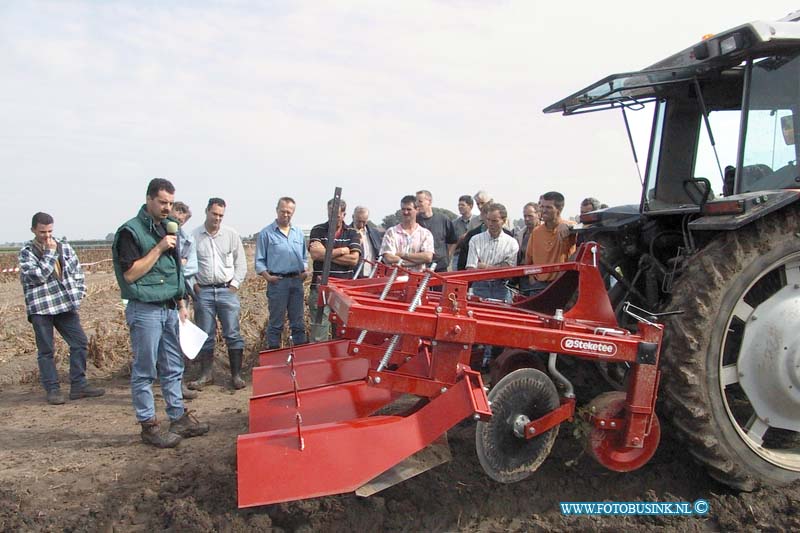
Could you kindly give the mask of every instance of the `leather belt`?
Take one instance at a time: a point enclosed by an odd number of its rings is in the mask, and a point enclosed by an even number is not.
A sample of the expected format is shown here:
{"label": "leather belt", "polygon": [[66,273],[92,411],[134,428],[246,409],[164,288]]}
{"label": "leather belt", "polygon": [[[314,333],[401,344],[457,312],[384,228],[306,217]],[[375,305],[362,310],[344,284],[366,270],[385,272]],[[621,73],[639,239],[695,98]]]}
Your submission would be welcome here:
{"label": "leather belt", "polygon": [[225,282],[227,283],[210,284],[206,285],[199,285],[200,288],[218,288],[216,289],[223,288],[229,288],[230,286],[230,282]]}
{"label": "leather belt", "polygon": [[272,276],[277,276],[285,278],[291,278],[299,276],[302,272],[279,273],[274,272],[270,272],[268,273]]}

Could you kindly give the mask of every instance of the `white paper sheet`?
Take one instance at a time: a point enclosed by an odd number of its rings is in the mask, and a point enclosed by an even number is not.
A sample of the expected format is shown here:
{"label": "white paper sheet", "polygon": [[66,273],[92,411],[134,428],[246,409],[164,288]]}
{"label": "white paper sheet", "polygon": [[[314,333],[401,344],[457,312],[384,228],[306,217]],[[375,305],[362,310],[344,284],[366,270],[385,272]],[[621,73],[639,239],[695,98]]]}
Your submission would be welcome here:
{"label": "white paper sheet", "polygon": [[197,327],[194,323],[187,319],[186,321],[179,321],[179,339],[181,348],[185,356],[191,360],[195,358],[202,347],[208,336],[201,328]]}

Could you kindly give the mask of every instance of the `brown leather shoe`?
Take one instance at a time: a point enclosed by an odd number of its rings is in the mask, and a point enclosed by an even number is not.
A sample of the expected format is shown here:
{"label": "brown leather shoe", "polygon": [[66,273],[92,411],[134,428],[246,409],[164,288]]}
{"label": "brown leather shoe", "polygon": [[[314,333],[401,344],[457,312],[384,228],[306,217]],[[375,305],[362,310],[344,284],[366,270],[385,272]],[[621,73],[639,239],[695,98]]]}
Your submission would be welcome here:
{"label": "brown leather shoe", "polygon": [[140,423],[142,427],[141,437],[143,442],[158,448],[174,448],[181,442],[182,438],[179,434],[170,431],[166,433],[161,433],[157,419],[155,417],[151,419]]}
{"label": "brown leather shoe", "polygon": [[46,400],[48,404],[55,405],[61,405],[65,403],[65,399],[63,395],[59,389],[54,389],[47,391]]}
{"label": "brown leather shoe", "polygon": [[193,415],[193,411],[186,410],[182,416],[179,419],[171,421],[169,431],[170,433],[177,434],[184,438],[188,438],[205,435],[209,430],[209,425],[206,423],[202,423]]}
{"label": "brown leather shoe", "polygon": [[87,384],[81,388],[75,389],[70,389],[69,400],[75,400],[90,397],[97,397],[105,395],[105,389],[92,386]]}
{"label": "brown leather shoe", "polygon": [[183,399],[188,400],[196,399],[198,396],[198,392],[193,390],[190,390],[185,383],[181,384],[182,395]]}

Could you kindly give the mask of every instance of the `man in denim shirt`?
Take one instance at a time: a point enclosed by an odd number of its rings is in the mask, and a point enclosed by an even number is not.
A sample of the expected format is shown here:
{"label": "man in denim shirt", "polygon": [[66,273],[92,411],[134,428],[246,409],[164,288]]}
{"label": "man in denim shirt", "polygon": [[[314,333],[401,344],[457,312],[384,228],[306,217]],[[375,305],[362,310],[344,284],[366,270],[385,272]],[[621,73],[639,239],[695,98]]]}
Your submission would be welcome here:
{"label": "man in denim shirt", "polygon": [[267,347],[271,349],[280,348],[283,326],[287,311],[294,344],[303,344],[307,342],[304,318],[304,281],[308,277],[307,266],[307,255],[304,236],[301,230],[290,224],[297,204],[291,197],[281,197],[278,202],[276,209],[277,216],[275,221],[260,231],[256,240],[255,269],[257,274],[267,281],[267,295],[269,314],[269,322],[266,335]]}
{"label": "man in denim shirt", "polygon": [[64,404],[65,400],[60,391],[58,374],[54,361],[53,330],[54,326],[70,348],[70,380],[71,386],[70,399],[101,396],[105,390],[88,385],[85,374],[87,350],[87,339],[79,320],[78,310],[82,299],[86,295],[85,279],[75,251],[65,242],[58,243],[52,236],[54,219],[48,214],[39,212],[33,216],[31,230],[36,237],[24,246],[19,252],[20,273],[29,321],[33,324],[38,354],[38,363],[41,382],[47,394],[47,402],[54,405]]}
{"label": "man in denim shirt", "polygon": [[[194,288],[194,280],[198,270],[197,254],[196,245],[191,234],[184,230],[185,225],[192,216],[191,209],[186,203],[179,201],[175,201],[170,214],[171,217],[178,221],[180,227],[178,233],[178,248],[184,275],[186,292],[185,301],[187,306],[190,298],[195,299]],[[181,385],[182,395],[185,400],[196,399],[198,395],[198,391],[190,390],[187,386],[186,380],[182,379]],[[184,367],[184,378],[185,376],[185,365]]]}

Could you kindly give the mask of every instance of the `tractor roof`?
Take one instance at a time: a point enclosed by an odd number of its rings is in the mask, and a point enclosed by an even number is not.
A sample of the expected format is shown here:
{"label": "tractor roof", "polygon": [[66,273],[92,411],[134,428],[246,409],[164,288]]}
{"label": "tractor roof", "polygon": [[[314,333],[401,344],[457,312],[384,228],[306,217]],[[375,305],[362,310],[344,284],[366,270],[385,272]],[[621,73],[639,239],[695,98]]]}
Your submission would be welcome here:
{"label": "tractor roof", "polygon": [[655,98],[661,89],[669,85],[703,78],[737,66],[747,59],[772,55],[778,52],[800,50],[800,11],[796,11],[779,21],[754,21],[711,36],[682,51],[639,71],[611,75],[545,108],[544,113],[560,112],[567,115],[627,106],[638,106]]}

